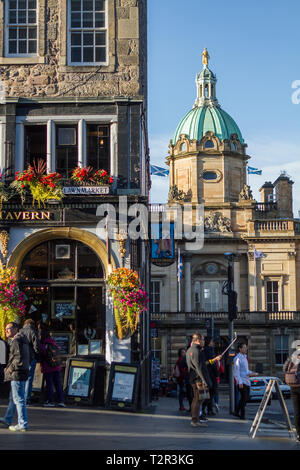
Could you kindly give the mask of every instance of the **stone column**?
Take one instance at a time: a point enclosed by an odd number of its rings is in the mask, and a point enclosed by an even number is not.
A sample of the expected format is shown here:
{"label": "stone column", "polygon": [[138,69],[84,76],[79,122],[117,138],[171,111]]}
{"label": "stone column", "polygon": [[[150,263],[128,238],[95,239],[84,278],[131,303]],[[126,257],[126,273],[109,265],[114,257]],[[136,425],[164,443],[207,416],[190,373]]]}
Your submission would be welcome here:
{"label": "stone column", "polygon": [[53,120],[48,120],[47,123],[47,155],[46,159],[47,167],[47,171],[48,173],[56,170],[56,135],[55,124]]}
{"label": "stone column", "polygon": [[185,256],[184,259],[184,270],[185,290],[185,312],[191,312],[191,308],[192,302],[191,303],[192,298],[192,294],[191,275],[191,257],[189,256]]}
{"label": "stone column", "polygon": [[83,167],[87,166],[86,155],[86,124],[84,119],[80,119],[78,123],[78,166]]}

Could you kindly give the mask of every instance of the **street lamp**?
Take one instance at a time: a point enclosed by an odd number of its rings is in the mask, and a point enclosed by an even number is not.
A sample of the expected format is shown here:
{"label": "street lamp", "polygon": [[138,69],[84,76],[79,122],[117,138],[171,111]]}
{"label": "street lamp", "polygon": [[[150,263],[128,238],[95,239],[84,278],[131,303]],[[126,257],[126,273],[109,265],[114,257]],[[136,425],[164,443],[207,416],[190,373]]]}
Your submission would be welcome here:
{"label": "street lamp", "polygon": [[[237,294],[234,289],[233,275],[232,268],[232,264],[236,257],[235,253],[227,252],[224,255],[228,262],[228,276],[227,283],[223,291],[228,297],[228,317],[229,339],[230,344],[233,340],[233,323],[237,316]],[[229,380],[230,402],[230,413],[233,414],[235,410],[234,395],[234,381],[233,366],[233,362],[234,350],[232,345],[228,352],[229,358]]]}

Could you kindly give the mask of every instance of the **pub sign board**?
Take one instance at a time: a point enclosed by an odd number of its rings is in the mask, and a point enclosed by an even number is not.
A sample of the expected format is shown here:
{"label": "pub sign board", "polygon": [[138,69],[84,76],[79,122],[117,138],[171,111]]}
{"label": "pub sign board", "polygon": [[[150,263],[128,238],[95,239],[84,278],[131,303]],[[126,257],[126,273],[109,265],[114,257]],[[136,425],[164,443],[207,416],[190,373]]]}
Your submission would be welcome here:
{"label": "pub sign board", "polygon": [[114,362],[111,364],[108,389],[106,401],[106,408],[122,411],[136,411],[138,402],[138,397],[140,377],[140,366],[137,364],[118,363]]}
{"label": "pub sign board", "polygon": [[91,404],[93,403],[95,388],[95,381],[97,362],[98,361],[91,359],[72,358],[67,360],[64,381],[64,393],[68,402],[80,403],[84,404],[85,403]]}

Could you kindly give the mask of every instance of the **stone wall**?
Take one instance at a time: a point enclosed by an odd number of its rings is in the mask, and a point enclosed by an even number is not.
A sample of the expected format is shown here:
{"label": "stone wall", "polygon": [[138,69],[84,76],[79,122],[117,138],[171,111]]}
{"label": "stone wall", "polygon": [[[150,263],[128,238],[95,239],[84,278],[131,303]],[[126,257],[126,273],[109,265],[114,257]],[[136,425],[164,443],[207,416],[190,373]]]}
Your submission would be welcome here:
{"label": "stone wall", "polygon": [[[147,77],[146,60],[147,49],[146,28],[146,0],[108,0],[108,66],[69,66],[67,62],[67,0],[39,0],[39,33],[38,56],[34,58],[10,58],[4,57],[4,50],[0,48],[0,80],[5,82],[7,97],[57,97],[101,97],[114,96],[137,97],[146,96],[147,90],[146,81]],[[3,3],[1,1],[0,16],[4,16]],[[4,43],[4,31],[2,26],[0,30]]]}

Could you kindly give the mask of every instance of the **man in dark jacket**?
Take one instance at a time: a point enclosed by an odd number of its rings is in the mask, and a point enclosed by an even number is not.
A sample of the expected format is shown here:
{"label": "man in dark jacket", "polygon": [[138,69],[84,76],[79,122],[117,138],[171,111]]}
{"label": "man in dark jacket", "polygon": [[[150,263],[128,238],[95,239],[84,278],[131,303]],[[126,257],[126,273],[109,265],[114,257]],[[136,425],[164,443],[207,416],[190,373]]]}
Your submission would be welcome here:
{"label": "man in dark jacket", "polygon": [[204,338],[202,334],[195,333],[192,338],[192,343],[190,347],[186,353],[186,360],[188,368],[189,374],[190,383],[192,387],[193,391],[193,400],[191,406],[191,414],[192,418],[191,425],[195,427],[197,426],[206,425],[203,423],[199,423],[199,413],[202,401],[199,396],[199,391],[204,389],[208,389],[211,385],[209,374],[205,362],[205,358],[202,350],[204,345]]}
{"label": "man in dark jacket", "polygon": [[29,372],[29,376],[26,382],[25,389],[25,394],[26,404],[29,405],[30,403],[30,399],[31,395],[34,376],[37,360],[39,360],[40,348],[40,342],[37,330],[36,330],[34,321],[31,319],[27,319],[24,323],[23,327],[19,332],[24,335],[27,339],[29,344],[30,360]]}
{"label": "man in dark jacket", "polygon": [[[23,335],[19,333],[17,323],[11,322],[4,328],[10,345],[8,362],[4,372],[4,381],[11,381],[11,389],[8,407],[4,418],[0,418],[0,424],[10,428],[8,430],[15,431],[26,431],[28,427],[28,422],[25,397],[25,385],[29,372],[29,346],[27,338]],[[11,425],[16,411],[18,416],[18,424],[14,426]]]}

